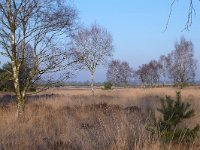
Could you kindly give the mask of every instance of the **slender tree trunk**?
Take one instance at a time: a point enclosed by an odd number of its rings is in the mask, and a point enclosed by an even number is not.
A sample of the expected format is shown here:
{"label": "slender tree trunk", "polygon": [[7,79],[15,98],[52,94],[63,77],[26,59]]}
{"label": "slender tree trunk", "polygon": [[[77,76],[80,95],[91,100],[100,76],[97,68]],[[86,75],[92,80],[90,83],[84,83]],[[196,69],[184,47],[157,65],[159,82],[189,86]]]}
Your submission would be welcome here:
{"label": "slender tree trunk", "polygon": [[13,80],[15,89],[17,104],[17,117],[20,121],[23,120],[24,116],[24,112],[25,100],[25,94],[22,94],[20,87],[19,78],[19,67],[15,64],[14,60],[12,63],[13,63]]}
{"label": "slender tree trunk", "polygon": [[93,97],[94,95],[94,72],[91,72],[91,90]]}
{"label": "slender tree trunk", "polygon": [[16,96],[17,104],[17,117],[20,121],[21,120],[24,118],[24,113],[25,99],[25,95],[21,93],[20,88],[20,87],[19,83],[18,78],[14,78],[14,83]]}
{"label": "slender tree trunk", "polygon": [[17,100],[17,118],[20,120],[18,121],[23,121],[24,119],[24,115],[25,101],[25,100],[23,96],[22,97],[18,97]]}

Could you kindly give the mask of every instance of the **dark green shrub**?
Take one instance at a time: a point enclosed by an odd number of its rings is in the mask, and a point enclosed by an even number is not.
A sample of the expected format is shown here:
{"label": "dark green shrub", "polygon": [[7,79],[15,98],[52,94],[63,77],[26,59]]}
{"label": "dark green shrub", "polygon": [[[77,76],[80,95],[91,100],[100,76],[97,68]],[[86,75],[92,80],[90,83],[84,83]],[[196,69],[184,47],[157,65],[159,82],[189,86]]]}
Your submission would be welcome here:
{"label": "dark green shrub", "polygon": [[157,110],[162,114],[162,118],[158,121],[156,121],[155,115],[156,114],[152,113],[153,114],[149,123],[147,126],[147,128],[152,134],[156,134],[163,142],[171,142],[171,141],[180,143],[181,142],[191,142],[195,140],[198,136],[199,129],[200,129],[199,125],[197,125],[193,128],[192,129],[188,128],[181,128],[179,125],[183,120],[188,119],[194,116],[194,110],[189,107],[192,106],[188,103],[185,103],[181,101],[181,93],[177,91],[177,95],[175,100],[168,96],[165,97],[167,98],[161,99],[161,106],[162,107]]}
{"label": "dark green shrub", "polygon": [[107,90],[111,89],[112,87],[112,83],[110,82],[105,82],[104,85],[104,89]]}
{"label": "dark green shrub", "polygon": [[9,91],[10,92],[14,92],[14,85],[12,81],[13,80],[2,80],[0,84],[0,91],[5,91],[3,92]]}

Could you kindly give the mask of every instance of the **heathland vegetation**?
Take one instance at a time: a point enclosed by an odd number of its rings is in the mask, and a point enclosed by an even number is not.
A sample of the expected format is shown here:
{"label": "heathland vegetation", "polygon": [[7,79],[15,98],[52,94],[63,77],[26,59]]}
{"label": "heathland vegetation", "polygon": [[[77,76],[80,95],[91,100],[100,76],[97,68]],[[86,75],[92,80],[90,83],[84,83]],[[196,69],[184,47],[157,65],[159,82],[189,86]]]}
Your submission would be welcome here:
{"label": "heathland vegetation", "polygon": [[[68,150],[97,149],[134,149],[138,150],[143,149],[150,149],[154,150],[163,149],[198,149],[200,141],[197,136],[197,132],[193,130],[200,121],[199,100],[200,96],[199,87],[189,87],[182,90],[181,99],[178,106],[175,106],[177,102],[176,95],[176,88],[169,87],[155,88],[124,88],[109,90],[95,89],[95,97],[91,96],[91,92],[89,88],[75,89],[66,88],[59,88],[50,89],[42,93],[35,95],[28,95],[25,109],[26,115],[23,123],[19,123],[16,119],[16,115],[15,96],[5,95],[1,95],[0,114],[0,149],[64,149]],[[163,108],[159,100],[165,98],[166,92],[172,102],[172,107]],[[158,108],[165,111],[170,110],[168,113],[162,113]],[[189,108],[187,102],[192,105]],[[181,109],[183,102],[185,106]],[[171,116],[173,120],[167,118]],[[174,116],[170,113],[177,114]],[[183,110],[186,106],[188,108]],[[189,113],[190,115],[184,117]],[[167,116],[163,118],[164,114]]]}

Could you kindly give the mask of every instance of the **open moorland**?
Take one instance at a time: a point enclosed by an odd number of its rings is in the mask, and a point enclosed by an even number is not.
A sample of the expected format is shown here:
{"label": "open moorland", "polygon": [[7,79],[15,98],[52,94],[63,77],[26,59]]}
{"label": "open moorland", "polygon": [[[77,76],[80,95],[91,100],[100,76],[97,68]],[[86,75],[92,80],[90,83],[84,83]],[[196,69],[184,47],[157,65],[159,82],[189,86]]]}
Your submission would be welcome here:
{"label": "open moorland", "polygon": [[180,1],[176,0],[160,1],[130,1],[103,0],[99,1],[67,0],[0,0],[0,137],[0,150],[200,150],[200,69],[199,58],[200,54],[199,33],[200,19],[198,15],[200,11],[200,0]]}
{"label": "open moorland", "polygon": [[[108,90],[96,89],[95,92],[95,97],[91,96],[91,92],[89,88],[75,88],[55,88],[36,95],[29,95],[26,102],[24,123],[18,123],[15,115],[16,113],[16,103],[13,96],[8,93],[0,93],[0,149],[5,150],[3,149],[46,150],[64,149],[69,150],[89,150],[98,149],[115,150],[150,149],[154,150],[163,149],[200,149],[200,140],[198,139],[191,143],[185,144],[171,142],[166,144],[161,143],[158,137],[151,134],[146,128],[147,124],[151,119],[151,114],[154,110],[157,120],[160,116],[160,114],[157,110],[160,106],[160,99],[168,95],[175,98],[177,90],[179,89],[170,87],[166,88],[125,88]],[[189,126],[191,127],[200,122],[200,87],[189,87],[181,90],[182,101],[191,103],[191,107],[195,110],[195,116],[182,122],[181,126]]]}

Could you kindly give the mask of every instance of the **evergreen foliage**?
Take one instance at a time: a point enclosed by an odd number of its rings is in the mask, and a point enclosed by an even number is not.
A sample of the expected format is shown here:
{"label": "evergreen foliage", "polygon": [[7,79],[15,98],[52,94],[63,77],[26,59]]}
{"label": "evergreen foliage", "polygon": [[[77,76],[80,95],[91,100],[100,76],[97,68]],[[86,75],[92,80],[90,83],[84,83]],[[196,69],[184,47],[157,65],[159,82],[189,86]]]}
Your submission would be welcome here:
{"label": "evergreen foliage", "polygon": [[[12,65],[9,61],[8,63],[5,63],[2,67],[1,69],[0,67],[0,91],[7,91],[14,92],[14,85],[12,80],[12,76],[13,72],[12,69]],[[29,65],[24,64],[23,65],[22,64],[20,68],[19,79],[20,86],[22,89],[25,85],[25,82],[27,79],[31,70],[28,66]],[[29,91],[34,91],[36,90],[34,84],[31,83],[29,89]]]}
{"label": "evergreen foliage", "polygon": [[184,127],[184,128],[180,126],[180,124],[183,120],[188,119],[194,116],[194,110],[190,108],[192,106],[188,103],[182,102],[181,99],[181,93],[177,92],[176,98],[174,101],[171,97],[167,96],[166,97],[166,98],[160,100],[161,102],[161,108],[157,109],[162,115],[162,118],[158,121],[156,121],[156,118],[154,112],[149,123],[146,128],[153,134],[154,134],[158,135],[162,142],[177,142],[179,143],[182,142],[191,142],[195,140],[198,136],[199,129],[200,129],[199,125],[197,125],[193,128],[192,129]]}
{"label": "evergreen foliage", "polygon": [[12,67],[10,63],[7,63],[3,65],[1,69],[0,67],[0,91],[14,91],[14,86],[12,80]]}

